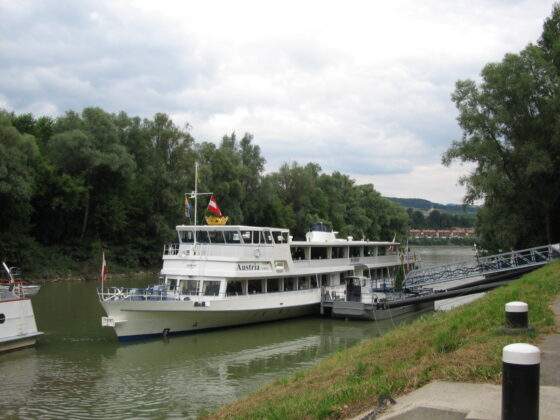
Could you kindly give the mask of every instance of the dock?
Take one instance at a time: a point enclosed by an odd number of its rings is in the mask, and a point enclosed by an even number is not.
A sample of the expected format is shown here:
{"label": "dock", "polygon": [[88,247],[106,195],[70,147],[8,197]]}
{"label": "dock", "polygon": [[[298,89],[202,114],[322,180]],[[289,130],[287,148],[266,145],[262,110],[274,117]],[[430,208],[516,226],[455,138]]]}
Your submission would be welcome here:
{"label": "dock", "polygon": [[405,277],[402,290],[398,291],[391,287],[380,288],[369,279],[364,277],[348,277],[346,285],[331,287],[323,287],[321,302],[321,314],[339,318],[351,318],[377,321],[401,316],[409,313],[433,310],[435,301],[484,292],[503,285],[527,272],[538,268],[560,257],[560,244],[553,244],[475,258],[469,261],[411,270]]}

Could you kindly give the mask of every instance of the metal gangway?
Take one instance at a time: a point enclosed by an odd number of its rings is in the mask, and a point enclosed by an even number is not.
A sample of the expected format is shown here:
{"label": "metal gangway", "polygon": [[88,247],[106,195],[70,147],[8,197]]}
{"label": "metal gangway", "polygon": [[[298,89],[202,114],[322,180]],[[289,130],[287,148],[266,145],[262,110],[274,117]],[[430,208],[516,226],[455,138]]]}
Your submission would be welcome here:
{"label": "metal gangway", "polygon": [[476,256],[473,260],[449,264],[429,267],[412,270],[406,275],[403,287],[409,290],[417,289],[427,285],[455,281],[477,277],[481,277],[485,278],[501,274],[513,274],[528,271],[539,267],[546,264],[556,258],[560,258],[560,244],[553,244],[481,257]]}

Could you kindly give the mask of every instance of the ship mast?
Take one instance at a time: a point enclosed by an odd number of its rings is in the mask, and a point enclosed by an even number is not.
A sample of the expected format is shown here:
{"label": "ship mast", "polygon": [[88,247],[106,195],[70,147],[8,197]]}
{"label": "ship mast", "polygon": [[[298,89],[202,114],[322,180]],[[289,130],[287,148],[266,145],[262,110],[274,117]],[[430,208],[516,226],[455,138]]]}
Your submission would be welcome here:
{"label": "ship mast", "polygon": [[194,191],[191,192],[190,197],[195,199],[194,200],[194,235],[193,242],[196,246],[197,240],[197,212],[198,196],[207,195],[212,195],[212,193],[211,192],[199,193],[198,190],[198,163],[196,160],[195,165],[195,182]]}

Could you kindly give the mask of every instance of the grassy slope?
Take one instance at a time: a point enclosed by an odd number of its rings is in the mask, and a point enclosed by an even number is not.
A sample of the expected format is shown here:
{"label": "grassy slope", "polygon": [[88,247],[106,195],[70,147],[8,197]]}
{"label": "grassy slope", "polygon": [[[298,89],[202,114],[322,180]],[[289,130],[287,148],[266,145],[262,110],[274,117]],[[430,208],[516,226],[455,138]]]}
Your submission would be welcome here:
{"label": "grassy slope", "polygon": [[[436,379],[499,383],[501,371],[501,350],[504,345],[514,342],[535,342],[539,336],[554,330],[554,316],[549,307],[550,303],[560,294],[560,261],[527,275],[508,286],[495,290],[480,300],[449,312],[425,316],[410,324],[393,330],[381,338],[367,340],[349,349],[340,351],[308,370],[299,373],[292,377],[280,379],[243,399],[223,407],[210,417],[265,418],[269,419],[343,417],[356,414],[374,405],[378,397],[385,395],[396,396],[410,391]],[[498,332],[504,317],[504,304],[513,300],[521,300],[529,303],[529,318],[536,331],[530,335],[505,335]]]}

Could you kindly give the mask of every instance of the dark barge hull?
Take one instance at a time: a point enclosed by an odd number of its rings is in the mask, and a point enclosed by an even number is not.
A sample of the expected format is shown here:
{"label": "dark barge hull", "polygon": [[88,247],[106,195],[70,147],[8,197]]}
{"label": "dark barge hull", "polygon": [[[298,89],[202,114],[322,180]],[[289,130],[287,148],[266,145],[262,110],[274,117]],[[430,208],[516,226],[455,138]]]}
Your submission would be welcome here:
{"label": "dark barge hull", "polygon": [[381,309],[374,305],[365,303],[357,302],[335,301],[327,305],[323,304],[323,309],[325,314],[330,314],[334,318],[345,318],[360,319],[378,321],[395,318],[412,313],[426,312],[434,310],[434,302],[426,302],[418,303],[392,308]]}

